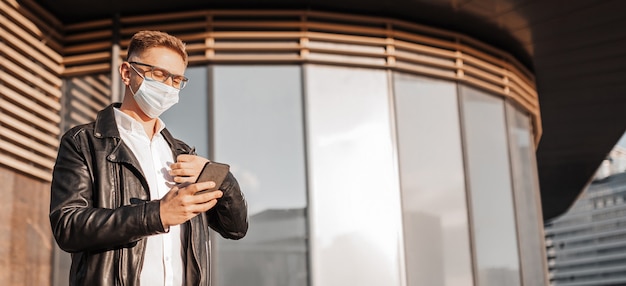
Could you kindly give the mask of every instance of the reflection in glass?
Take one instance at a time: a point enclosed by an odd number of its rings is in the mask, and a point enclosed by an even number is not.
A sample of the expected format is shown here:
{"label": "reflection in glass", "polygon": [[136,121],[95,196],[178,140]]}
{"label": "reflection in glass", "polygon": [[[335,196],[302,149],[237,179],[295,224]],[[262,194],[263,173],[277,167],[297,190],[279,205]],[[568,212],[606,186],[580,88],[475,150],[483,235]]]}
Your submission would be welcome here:
{"label": "reflection in glass", "polygon": [[213,272],[215,279],[214,285],[261,286],[289,286],[308,285],[305,214],[306,198],[301,80],[301,68],[297,66],[256,66],[214,66],[214,127],[215,161],[229,163],[244,192],[249,203],[250,228],[246,238],[235,242],[219,238],[213,241],[217,250]]}
{"label": "reflection in glass", "polygon": [[463,164],[456,87],[457,83],[397,73],[394,76],[394,83],[399,151],[405,245],[406,267],[409,286],[454,286],[473,285]]}
{"label": "reflection in glass", "polygon": [[164,122],[169,131],[177,138],[195,147],[198,154],[206,158],[209,153],[208,130],[208,114],[207,110],[208,106],[207,87],[207,66],[199,66],[195,67],[189,67],[184,74],[190,79],[190,83],[180,92],[179,102],[161,115],[160,117]]}
{"label": "reflection in glass", "polygon": [[512,193],[504,107],[503,100],[472,88],[461,86],[463,122],[465,138],[466,156],[470,195],[476,263],[479,286],[511,286],[520,285],[518,251]]}
{"label": "reflection in glass", "polygon": [[387,73],[381,70],[372,70],[352,68],[309,65],[305,67],[306,90],[306,110],[309,172],[310,176],[310,211],[312,280],[314,285],[325,286],[358,285],[362,286],[401,285],[401,244],[399,188],[395,164],[389,108]]}
{"label": "reflection in glass", "polygon": [[87,123],[96,119],[97,112],[104,108],[110,104],[110,95],[101,87],[109,87],[111,80],[111,73],[101,74],[83,75],[70,77],[63,79],[63,99],[60,103],[63,105],[59,115],[62,117],[59,127],[62,133],[77,125]]}
{"label": "reflection in glass", "polygon": [[538,180],[536,171],[535,152],[529,116],[517,110],[511,103],[506,105],[507,114],[514,190],[519,238],[523,285],[547,285],[546,276],[547,267],[546,266],[542,227],[542,220],[539,207],[540,200]]}

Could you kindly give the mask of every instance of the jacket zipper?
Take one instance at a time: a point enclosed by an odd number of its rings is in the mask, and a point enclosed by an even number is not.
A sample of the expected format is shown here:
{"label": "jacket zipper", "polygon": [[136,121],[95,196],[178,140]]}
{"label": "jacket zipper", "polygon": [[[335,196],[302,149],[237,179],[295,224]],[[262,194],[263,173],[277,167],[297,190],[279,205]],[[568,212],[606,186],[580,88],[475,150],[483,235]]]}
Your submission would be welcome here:
{"label": "jacket zipper", "polygon": [[[211,247],[211,240],[209,231],[207,231],[207,240],[205,243],[206,250],[207,256],[207,260],[208,284],[210,286],[212,285],[212,271],[211,266],[212,268],[211,261],[211,251],[210,253]],[[208,223],[207,221],[207,225],[208,227]]]}
{"label": "jacket zipper", "polygon": [[[121,206],[122,197],[121,190],[123,189],[122,182],[124,182],[124,178],[122,176],[122,172],[120,168],[118,163],[110,162],[112,166],[113,180],[113,198],[112,207],[117,208]],[[116,249],[115,252],[115,260],[117,272],[115,279],[115,285],[123,286],[125,284],[122,276],[124,260],[123,249]],[[113,138],[115,146],[116,146],[120,143],[117,138]]]}
{"label": "jacket zipper", "polygon": [[[115,208],[120,207],[121,201],[121,190],[123,186],[119,185],[123,182],[121,171],[118,164],[112,162],[112,170],[114,175],[112,176],[114,180],[113,184],[113,188],[119,188],[119,190],[113,189],[114,194],[113,197],[114,199],[112,207]],[[123,254],[122,249],[116,249],[115,252],[115,261],[117,265],[117,273],[115,281],[115,285],[123,286],[124,284],[122,274]]]}

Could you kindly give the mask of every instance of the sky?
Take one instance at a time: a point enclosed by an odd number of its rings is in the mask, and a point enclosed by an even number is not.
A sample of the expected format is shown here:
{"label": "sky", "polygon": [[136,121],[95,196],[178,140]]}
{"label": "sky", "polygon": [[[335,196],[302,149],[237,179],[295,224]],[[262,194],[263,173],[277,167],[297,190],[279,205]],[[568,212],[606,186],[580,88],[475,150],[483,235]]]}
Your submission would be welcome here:
{"label": "sky", "polygon": [[620,139],[617,144],[618,145],[622,147],[626,148],[626,132]]}

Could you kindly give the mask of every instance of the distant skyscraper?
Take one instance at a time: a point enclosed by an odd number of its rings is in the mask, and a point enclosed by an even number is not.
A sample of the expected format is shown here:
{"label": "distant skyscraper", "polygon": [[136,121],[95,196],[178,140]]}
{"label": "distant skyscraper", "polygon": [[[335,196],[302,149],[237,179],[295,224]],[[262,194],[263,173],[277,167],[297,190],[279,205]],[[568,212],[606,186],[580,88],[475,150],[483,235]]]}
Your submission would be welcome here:
{"label": "distant skyscraper", "polygon": [[568,212],[561,216],[547,223],[545,227],[546,241],[550,281],[551,285],[575,286],[626,285],[626,172],[625,174],[626,148],[616,147],[598,170],[594,180]]}

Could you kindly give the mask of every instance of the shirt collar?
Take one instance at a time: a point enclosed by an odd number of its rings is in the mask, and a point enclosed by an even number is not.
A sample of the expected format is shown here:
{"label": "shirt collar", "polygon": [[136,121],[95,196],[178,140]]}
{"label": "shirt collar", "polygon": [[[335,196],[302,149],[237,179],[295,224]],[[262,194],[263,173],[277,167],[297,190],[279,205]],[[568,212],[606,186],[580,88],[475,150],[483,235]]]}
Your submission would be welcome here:
{"label": "shirt collar", "polygon": [[[115,120],[118,128],[127,132],[134,133],[140,132],[145,134],[142,124],[135,119],[129,115],[123,112],[118,108],[114,108],[115,116]],[[158,128],[157,132],[154,134],[159,134],[165,127],[164,122],[159,118],[157,118]]]}

